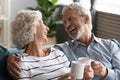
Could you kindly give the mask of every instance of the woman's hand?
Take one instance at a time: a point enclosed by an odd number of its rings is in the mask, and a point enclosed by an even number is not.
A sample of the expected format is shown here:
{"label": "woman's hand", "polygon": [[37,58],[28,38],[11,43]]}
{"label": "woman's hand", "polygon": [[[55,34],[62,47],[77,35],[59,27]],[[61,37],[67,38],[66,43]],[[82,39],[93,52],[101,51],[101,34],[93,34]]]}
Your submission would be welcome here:
{"label": "woman's hand", "polygon": [[72,78],[76,75],[73,73],[68,73],[66,74],[61,76],[58,80],[75,80]]}
{"label": "woman's hand", "polygon": [[90,65],[86,65],[84,71],[84,76],[83,80],[92,80],[94,76],[94,72],[91,66]]}
{"label": "woman's hand", "polygon": [[20,58],[17,56],[13,54],[12,54],[8,56],[7,63],[7,68],[10,75],[15,79],[19,77],[20,75],[21,70],[19,65],[18,62],[20,62]]}

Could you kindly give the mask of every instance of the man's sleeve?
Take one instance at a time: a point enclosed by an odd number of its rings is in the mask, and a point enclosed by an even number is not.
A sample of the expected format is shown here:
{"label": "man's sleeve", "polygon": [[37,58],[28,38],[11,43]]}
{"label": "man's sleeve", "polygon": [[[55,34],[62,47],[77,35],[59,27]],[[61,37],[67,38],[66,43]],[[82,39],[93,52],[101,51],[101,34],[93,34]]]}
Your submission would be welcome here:
{"label": "man's sleeve", "polygon": [[112,69],[108,69],[108,74],[106,78],[103,80],[120,80],[120,48],[116,43],[112,42],[111,41],[112,46],[111,47],[111,51],[112,57],[111,55],[112,59],[111,61]]}
{"label": "man's sleeve", "polygon": [[9,54],[8,50],[5,48],[1,46],[0,47],[0,80],[13,80],[13,78],[8,74],[7,67],[7,58]]}

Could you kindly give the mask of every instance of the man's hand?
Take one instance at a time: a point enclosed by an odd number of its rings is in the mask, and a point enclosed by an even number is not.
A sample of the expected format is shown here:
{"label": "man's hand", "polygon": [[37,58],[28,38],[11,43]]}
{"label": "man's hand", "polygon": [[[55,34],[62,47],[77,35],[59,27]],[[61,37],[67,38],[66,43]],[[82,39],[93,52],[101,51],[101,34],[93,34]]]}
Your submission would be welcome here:
{"label": "man's hand", "polygon": [[20,75],[21,70],[18,62],[20,62],[20,58],[17,56],[13,54],[12,54],[8,56],[7,63],[7,68],[10,75],[15,79],[19,77]]}
{"label": "man's hand", "polygon": [[92,67],[94,71],[94,74],[98,76],[105,77],[106,77],[108,72],[107,69],[101,62],[97,61],[93,61],[91,64]]}
{"label": "man's hand", "polygon": [[90,65],[86,65],[84,71],[84,76],[83,80],[92,80],[94,76],[94,72],[91,66]]}

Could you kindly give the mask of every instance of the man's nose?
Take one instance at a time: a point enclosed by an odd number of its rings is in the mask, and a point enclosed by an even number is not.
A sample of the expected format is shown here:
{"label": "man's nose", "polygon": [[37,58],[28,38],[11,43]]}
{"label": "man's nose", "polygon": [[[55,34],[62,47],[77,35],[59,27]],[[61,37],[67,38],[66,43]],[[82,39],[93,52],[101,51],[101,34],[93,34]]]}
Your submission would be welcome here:
{"label": "man's nose", "polygon": [[65,28],[68,28],[71,24],[68,20],[65,24]]}

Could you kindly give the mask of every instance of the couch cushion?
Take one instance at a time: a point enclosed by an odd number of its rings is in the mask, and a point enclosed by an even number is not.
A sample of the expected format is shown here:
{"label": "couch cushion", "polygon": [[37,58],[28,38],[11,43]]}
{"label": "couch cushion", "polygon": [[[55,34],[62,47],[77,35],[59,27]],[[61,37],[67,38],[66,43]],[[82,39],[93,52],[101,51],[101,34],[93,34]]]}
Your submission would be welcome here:
{"label": "couch cushion", "polygon": [[[18,54],[24,52],[24,50],[19,50],[16,48],[8,48],[9,53],[11,54],[15,53],[13,54]],[[48,48],[54,46],[52,45],[47,45],[42,47],[45,48],[43,49]]]}
{"label": "couch cushion", "polygon": [[23,52],[25,50],[19,50],[16,48],[8,48],[9,53],[12,54],[18,54]]}

